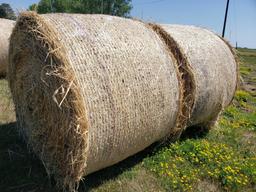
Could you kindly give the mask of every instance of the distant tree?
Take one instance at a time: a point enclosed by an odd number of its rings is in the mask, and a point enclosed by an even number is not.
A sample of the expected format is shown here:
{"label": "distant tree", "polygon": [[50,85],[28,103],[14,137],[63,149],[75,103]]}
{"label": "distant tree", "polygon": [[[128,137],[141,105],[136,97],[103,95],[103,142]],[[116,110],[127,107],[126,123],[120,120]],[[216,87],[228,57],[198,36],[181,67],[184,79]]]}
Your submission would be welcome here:
{"label": "distant tree", "polygon": [[0,18],[4,18],[8,19],[15,20],[16,18],[15,14],[10,5],[6,3],[2,3],[0,6]]}
{"label": "distant tree", "polygon": [[30,5],[28,10],[33,11],[37,11],[38,5],[37,4],[33,4],[31,5]]}
{"label": "distant tree", "polygon": [[[37,12],[39,13],[60,12],[75,13],[100,14],[98,13],[113,15],[126,17],[129,16],[130,10],[132,9],[131,0],[40,0],[40,1],[37,6]],[[32,4],[29,9],[33,10]]]}

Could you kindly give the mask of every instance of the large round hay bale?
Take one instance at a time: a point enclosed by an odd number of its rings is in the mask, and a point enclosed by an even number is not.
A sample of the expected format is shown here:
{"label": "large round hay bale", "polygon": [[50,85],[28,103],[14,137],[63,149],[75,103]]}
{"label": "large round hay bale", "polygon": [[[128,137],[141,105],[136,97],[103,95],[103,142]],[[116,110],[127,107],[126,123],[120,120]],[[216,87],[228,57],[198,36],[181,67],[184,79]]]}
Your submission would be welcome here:
{"label": "large round hay bale", "polygon": [[5,77],[7,72],[8,58],[9,40],[9,38],[11,34],[15,22],[11,20],[0,18],[0,78]]}
{"label": "large round hay bale", "polygon": [[228,105],[229,105],[233,98],[235,92],[238,79],[237,77],[238,68],[233,50],[229,44],[211,31],[201,28],[193,26],[177,25],[161,25],[162,29],[166,31],[169,35],[177,44],[179,48],[186,58],[194,75],[195,85],[196,85],[195,90],[194,106],[188,124],[188,126],[196,125],[203,126],[208,129],[209,127],[213,125],[222,109]]}
{"label": "large round hay bale", "polygon": [[157,34],[147,25],[141,22],[117,17],[98,15],[89,15],[53,14],[39,15],[29,12],[21,14],[17,22],[11,38],[10,47],[9,82],[16,108],[17,119],[20,125],[20,130],[34,151],[42,160],[49,174],[54,174],[60,186],[66,188],[73,189],[75,185],[83,176],[118,162],[169,135],[177,122],[180,113],[182,97],[177,75],[178,71],[175,60]]}

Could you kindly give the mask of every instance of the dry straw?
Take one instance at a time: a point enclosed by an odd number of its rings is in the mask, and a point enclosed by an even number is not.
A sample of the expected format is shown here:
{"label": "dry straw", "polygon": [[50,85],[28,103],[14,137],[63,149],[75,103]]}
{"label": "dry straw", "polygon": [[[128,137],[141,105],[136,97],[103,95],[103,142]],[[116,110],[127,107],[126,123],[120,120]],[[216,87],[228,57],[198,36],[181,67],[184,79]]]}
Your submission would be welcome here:
{"label": "dry straw", "polygon": [[164,30],[160,25],[152,23],[148,25],[156,32],[165,44],[166,48],[169,52],[172,59],[177,61],[176,62],[176,67],[177,75],[180,86],[180,101],[179,99],[180,105],[179,112],[177,116],[176,125],[174,129],[172,131],[168,138],[172,140],[177,140],[180,136],[187,125],[191,115],[193,106],[194,106],[195,94],[195,90],[196,86],[193,71],[186,56],[182,49],[173,37]]}
{"label": "dry straw", "polygon": [[0,18],[0,78],[1,78],[5,77],[7,73],[8,57],[9,42],[9,38],[11,34],[12,30],[14,26],[14,21],[6,19],[4,19]]}
{"label": "dry straw", "polygon": [[9,82],[15,105],[21,132],[34,151],[41,159],[48,173],[54,174],[59,187],[70,190],[74,189],[83,176],[116,163],[141,150],[153,143],[169,135],[175,127],[181,105],[180,85],[177,76],[177,64],[174,58],[166,48],[165,44],[153,30],[141,22],[110,16],[94,15],[49,14],[40,16],[34,13],[28,12],[20,15],[11,38],[10,49]]}
{"label": "dry straw", "polygon": [[208,129],[215,123],[221,110],[229,104],[232,100],[236,89],[238,78],[238,68],[235,53],[231,46],[226,41],[210,31],[205,29],[193,26],[173,25],[162,25],[162,27],[178,44],[183,52],[186,56],[194,77],[196,86],[195,93],[195,98],[194,105],[190,119],[188,123],[188,126],[194,125],[201,126]]}

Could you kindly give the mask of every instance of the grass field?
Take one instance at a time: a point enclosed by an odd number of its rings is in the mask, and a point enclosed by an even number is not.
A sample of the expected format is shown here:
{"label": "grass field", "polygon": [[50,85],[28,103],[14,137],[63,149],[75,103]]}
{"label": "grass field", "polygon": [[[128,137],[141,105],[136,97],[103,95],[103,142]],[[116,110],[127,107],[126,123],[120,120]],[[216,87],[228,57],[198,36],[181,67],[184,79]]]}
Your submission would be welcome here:
{"label": "grass field", "polygon": [[[156,144],[118,164],[95,173],[85,178],[81,185],[79,191],[92,191],[96,192],[115,191],[125,191],[133,192],[150,191],[154,192],[169,191],[248,191],[256,191],[256,50],[244,49],[239,49],[240,71],[242,77],[241,86],[237,92],[235,98],[230,106],[224,111],[217,124],[208,134],[194,135],[184,135],[180,141],[164,145]],[[48,178],[43,166],[39,160],[32,154],[28,150],[26,145],[20,138],[15,128],[16,126],[14,110],[6,80],[0,80],[0,192],[54,192],[54,181]]]}

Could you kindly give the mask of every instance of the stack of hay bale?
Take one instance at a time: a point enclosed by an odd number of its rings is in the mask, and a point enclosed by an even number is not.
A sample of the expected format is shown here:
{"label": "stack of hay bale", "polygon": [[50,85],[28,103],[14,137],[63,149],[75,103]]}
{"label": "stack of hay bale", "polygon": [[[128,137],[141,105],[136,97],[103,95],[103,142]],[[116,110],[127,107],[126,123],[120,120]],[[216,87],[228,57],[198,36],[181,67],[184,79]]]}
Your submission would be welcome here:
{"label": "stack of hay bale", "polygon": [[11,37],[9,53],[9,83],[16,108],[17,119],[19,123],[21,132],[34,151],[44,163],[49,174],[54,174],[59,187],[70,190],[74,190],[82,177],[103,168],[114,164],[142,150],[151,144],[165,138],[172,138],[177,139],[187,126],[196,125],[208,125],[215,120],[222,109],[229,104],[233,97],[236,87],[237,76],[236,74],[237,66],[230,47],[220,38],[211,32],[200,28],[185,26],[175,26],[148,24],[133,20],[104,15],[54,14],[38,15],[34,13],[28,12],[20,15]]}

